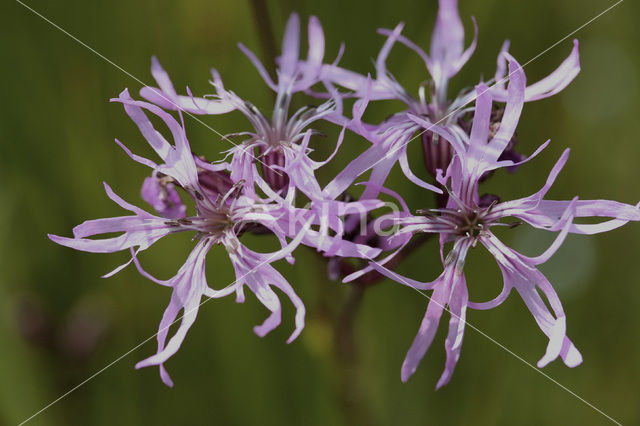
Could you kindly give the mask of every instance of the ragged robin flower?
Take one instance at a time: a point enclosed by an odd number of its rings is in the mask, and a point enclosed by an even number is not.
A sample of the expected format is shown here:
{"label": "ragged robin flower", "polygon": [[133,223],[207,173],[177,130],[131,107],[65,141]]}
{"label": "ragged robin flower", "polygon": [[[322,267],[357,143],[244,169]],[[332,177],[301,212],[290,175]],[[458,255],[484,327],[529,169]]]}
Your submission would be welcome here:
{"label": "ragged robin flower", "polygon": [[[472,90],[465,89],[452,99],[448,95],[449,82],[463,67],[475,51],[478,32],[474,19],[475,34],[469,46],[464,48],[464,28],[458,12],[457,0],[439,0],[437,17],[431,38],[431,44],[429,54],[401,34],[404,24],[400,23],[392,30],[380,28],[379,33],[388,36],[375,61],[375,78],[369,82],[367,76],[341,67],[336,64],[323,64],[319,78],[354,92],[350,95],[370,101],[395,99],[405,104],[406,109],[394,114],[378,126],[378,134],[396,134],[391,142],[387,137],[383,145],[370,139],[373,144],[371,151],[363,153],[361,161],[383,147],[387,154],[372,166],[375,174],[385,175],[390,165],[401,161],[405,175],[414,183],[426,188],[430,185],[417,179],[408,167],[406,159],[406,144],[419,136],[422,141],[424,161],[428,172],[435,178],[438,170],[446,170],[454,153],[453,146],[429,127],[422,127],[414,117],[418,117],[446,128],[452,133],[463,139],[469,124],[466,119],[468,113],[473,111],[472,103],[476,93]],[[419,87],[418,96],[414,96],[398,82],[388,68],[387,60],[395,43],[401,43],[416,53],[424,62],[428,72],[426,82]],[[580,70],[578,44],[576,39],[571,53],[559,67],[546,77],[526,88],[525,101],[533,101],[551,96],[561,91],[574,79]],[[507,79],[504,56],[510,46],[507,40],[500,50],[495,77],[486,84],[495,83],[491,88],[494,100],[500,102],[506,101],[505,83]],[[503,160],[519,156],[513,150],[513,141],[503,153]],[[382,185],[385,181],[376,180],[375,184]],[[498,115],[492,124],[499,124]]]}
{"label": "ragged robin flower", "polygon": [[[296,309],[295,328],[288,341],[295,339],[304,327],[305,307],[288,281],[270,264],[284,258],[293,263],[292,252],[301,242],[333,256],[374,258],[380,250],[328,236],[329,230],[338,236],[342,226],[334,220],[319,218],[313,210],[297,209],[275,197],[275,203],[250,197],[243,181],[234,182],[226,193],[221,194],[217,189],[224,187],[208,181],[201,168],[206,168],[213,174],[228,169],[233,177],[233,163],[208,164],[192,154],[183,126],[170,115],[153,104],[133,100],[126,90],[115,101],[123,104],[125,110],[139,128],[147,141],[162,160],[160,164],[135,154],[118,141],[120,145],[133,160],[153,168],[155,174],[161,174],[175,183],[166,189],[175,206],[181,206],[176,187],[187,193],[195,205],[195,215],[187,215],[183,210],[167,212],[164,204],[154,205],[158,199],[155,186],[150,190],[143,188],[143,194],[163,216],[154,215],[127,202],[118,196],[105,184],[107,195],[121,207],[133,213],[133,215],[91,220],[74,227],[72,238],[49,235],[53,242],[79,250],[97,253],[108,253],[125,250],[131,250],[132,259],[104,276],[111,276],[133,262],[142,275],[161,285],[172,288],[171,300],[161,320],[157,336],[158,346],[156,354],[138,363],[137,368],[158,364],[163,382],[171,387],[173,383],[163,364],[178,350],[195,319],[203,297],[218,298],[235,293],[237,302],[244,302],[245,285],[270,312],[270,316],[253,330],[262,337],[281,323],[281,307],[279,299],[272,287],[279,289],[288,297]],[[137,255],[165,236],[179,232],[193,232],[196,243],[186,261],[175,276],[167,280],[156,279],[142,268]],[[225,248],[236,274],[236,281],[218,291],[208,286],[205,274],[205,257],[214,244]],[[253,224],[259,224],[278,238],[282,248],[272,253],[258,253],[243,245],[239,238]],[[165,122],[175,142],[170,143],[155,129],[145,112],[152,113]],[[170,325],[178,320],[179,311],[183,311],[179,328],[167,341]],[[322,234],[309,227],[326,224],[327,230]],[[120,232],[119,236],[94,239],[90,237]],[[369,201],[368,206],[374,208],[381,203]]]}
{"label": "ragged robin flower", "polygon": [[[309,176],[318,165],[310,161],[296,161],[297,166],[289,167],[297,157],[309,155],[300,145],[304,138],[320,133],[308,127],[334,111],[333,101],[327,101],[318,106],[305,106],[290,114],[290,109],[293,95],[308,89],[319,81],[319,73],[324,57],[324,34],[318,19],[312,16],[309,20],[308,35],[309,47],[307,59],[303,65],[299,61],[300,39],[300,24],[298,15],[293,13],[288,20],[282,45],[282,52],[277,69],[277,82],[273,80],[257,57],[243,45],[238,45],[256,67],[268,86],[276,92],[276,99],[271,118],[267,117],[255,106],[224,87],[221,77],[216,70],[212,70],[212,82],[217,95],[196,99],[189,90],[189,96],[177,95],[166,72],[155,57],[152,62],[152,72],[159,87],[144,87],[140,94],[153,103],[171,110],[181,110],[197,114],[221,114],[236,110],[241,112],[248,119],[254,130],[238,132],[223,136],[227,140],[243,139],[227,152],[233,165],[234,175],[232,179],[244,179],[251,189],[254,181],[265,180],[276,192],[285,189],[289,180],[293,178],[295,186],[311,198],[322,198],[318,187],[309,188]],[[262,174],[258,173],[257,167],[262,168]]]}
{"label": "ragged robin flower", "polygon": [[[499,160],[517,125],[525,98],[525,77],[521,66],[509,55],[510,78],[504,115],[497,133],[490,138],[490,120],[492,108],[492,93],[484,83],[476,87],[477,98],[470,136],[463,141],[444,127],[433,126],[433,131],[452,143],[456,153],[445,174],[437,177],[442,186],[447,188],[449,198],[446,207],[419,210],[416,216],[399,218],[394,222],[402,227],[396,234],[434,233],[440,236],[441,252],[445,252],[445,243],[453,244],[443,261],[444,272],[432,282],[420,282],[400,275],[386,268],[378,262],[370,262],[372,268],[398,282],[420,290],[433,290],[422,324],[402,366],[401,377],[404,382],[413,374],[434,338],[441,315],[445,309],[451,313],[449,332],[445,342],[446,356],[445,370],[437,384],[438,388],[449,382],[460,355],[467,309],[490,309],[504,302],[513,289],[518,292],[543,332],[549,339],[545,355],[537,362],[540,369],[559,356],[567,366],[574,367],[582,362],[582,356],[566,335],[566,318],[560,300],[550,283],[536,267],[548,260],[560,247],[568,233],[593,234],[614,229],[628,222],[640,220],[639,207],[608,200],[580,200],[576,197],[570,201],[545,200],[545,196],[568,159],[569,149],[565,150],[551,171],[544,186],[533,195],[516,200],[500,202],[479,196],[478,185],[483,175],[493,170],[517,165],[512,160]],[[472,303],[469,299],[464,267],[466,258],[476,246],[484,246],[495,259],[502,273],[504,281],[502,291],[492,301]],[[545,252],[535,257],[524,256],[502,243],[493,232],[493,228],[503,226],[511,227],[518,222],[526,223],[536,228],[548,231],[560,231],[555,240]],[[576,224],[573,219],[583,217],[606,217],[611,219],[600,223]],[[521,163],[527,162],[548,145],[548,141]],[[540,295],[547,299],[550,309]]]}

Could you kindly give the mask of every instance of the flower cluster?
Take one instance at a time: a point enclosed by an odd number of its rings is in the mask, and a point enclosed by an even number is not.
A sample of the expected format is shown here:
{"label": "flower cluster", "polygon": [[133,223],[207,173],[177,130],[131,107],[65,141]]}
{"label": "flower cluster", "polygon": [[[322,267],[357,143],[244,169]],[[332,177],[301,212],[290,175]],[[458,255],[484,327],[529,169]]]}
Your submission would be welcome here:
{"label": "flower cluster", "polygon": [[[300,58],[300,20],[295,13],[288,19],[275,79],[251,51],[239,45],[276,97],[271,118],[224,86],[219,72],[212,70],[213,95],[194,96],[187,87],[185,96],[178,93],[159,61],[153,57],[151,72],[158,86],[141,88],[142,101],[133,99],[126,89],[113,101],[122,105],[160,161],[138,156],[119,140],[115,141],[131,158],[153,170],[142,184],[141,195],[155,213],[150,213],[123,200],[105,184],[108,197],[132,214],[86,221],[73,229],[73,238],[50,235],[56,243],[87,252],[103,253],[130,250],[131,260],[104,276],[110,276],[132,263],[143,276],[173,291],[159,327],[157,353],[138,363],[137,367],[157,365],[164,384],[174,384],[163,365],[178,350],[195,319],[203,298],[219,298],[235,293],[237,302],[244,302],[246,286],[271,313],[254,331],[262,337],[281,323],[281,304],[273,286],[287,296],[296,309],[294,330],[287,342],[294,340],[304,328],[305,308],[293,287],[272,264],[283,258],[293,265],[295,249],[304,244],[326,257],[330,266],[351,258],[361,259],[362,268],[343,275],[343,282],[354,282],[369,274],[378,274],[416,289],[433,291],[422,324],[401,368],[403,382],[412,375],[431,344],[444,310],[451,314],[446,342],[446,365],[437,387],[447,384],[459,359],[467,309],[490,309],[502,303],[515,288],[550,341],[537,366],[542,367],[559,356],[569,368],[580,364],[583,358],[566,334],[567,322],[557,293],[537,267],[552,256],[569,233],[592,234],[607,231],[640,219],[639,207],[606,200],[549,200],[544,198],[567,160],[568,148],[561,156],[541,189],[533,195],[508,202],[479,192],[479,184],[502,167],[512,172],[541,152],[550,142],[545,142],[529,158],[515,152],[515,130],[525,103],[550,96],[564,89],[580,71],[577,40],[568,58],[546,78],[528,86],[522,66],[508,52],[508,41],[500,49],[495,77],[449,99],[448,84],[476,50],[477,25],[472,43],[465,50],[464,29],[455,0],[440,0],[429,54],[401,34],[404,25],[378,30],[386,39],[376,59],[374,77],[340,67],[343,46],[334,62],[326,62],[323,28],[315,17],[309,18],[307,58]],[[215,162],[191,152],[182,115],[223,115],[236,111],[243,114],[251,125],[223,138],[234,145]],[[195,247],[175,276],[166,280],[156,279],[143,268],[137,255],[160,239],[177,232],[192,232]],[[417,281],[394,272],[395,262],[418,233],[438,234],[443,272],[432,282]],[[501,293],[489,302],[470,302],[464,268],[466,257],[479,245],[484,246],[495,259],[505,279]],[[491,230],[498,226],[512,227],[516,222],[559,233],[549,248],[537,257],[527,257],[505,246]],[[387,58],[396,43],[410,48],[425,62],[429,82],[418,87],[417,98],[399,84],[387,67]],[[397,163],[409,182],[436,194],[435,204],[412,211],[397,193],[384,187],[388,174]],[[210,288],[205,275],[205,256],[214,245],[224,246],[235,271],[236,281],[220,289]],[[318,181],[315,171],[333,162],[345,138],[363,138],[371,145],[325,184]],[[311,159],[312,143],[323,135],[317,127],[322,122],[338,128],[334,152],[323,162]],[[368,123],[362,119],[370,102],[399,99],[406,107],[379,123]],[[272,253],[258,253],[243,244],[242,235],[250,232],[276,238],[282,248]],[[425,168],[432,178],[430,183],[418,177],[409,166],[407,146],[415,140],[422,144]],[[294,96],[318,98],[322,104],[290,111]],[[389,213],[382,212],[381,194],[392,195],[400,207]],[[586,217],[609,218],[601,223],[580,223],[575,220]],[[150,117],[166,126],[170,141],[155,127]],[[350,191],[356,183],[365,185],[357,200]],[[179,320],[179,328],[169,338],[169,326]],[[354,101],[350,114],[344,110],[345,101]],[[362,182],[355,182],[367,172],[371,173]]]}

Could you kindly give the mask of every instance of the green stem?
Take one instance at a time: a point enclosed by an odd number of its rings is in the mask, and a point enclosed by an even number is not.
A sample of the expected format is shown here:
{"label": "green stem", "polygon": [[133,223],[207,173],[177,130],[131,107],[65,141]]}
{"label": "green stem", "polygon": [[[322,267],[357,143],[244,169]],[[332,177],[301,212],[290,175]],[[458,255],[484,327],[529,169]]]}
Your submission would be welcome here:
{"label": "green stem", "polygon": [[362,302],[366,285],[355,283],[351,286],[349,295],[338,317],[334,332],[336,361],[338,366],[337,396],[344,419],[346,425],[356,424],[366,426],[375,425],[374,417],[369,409],[366,398],[358,373],[359,358],[355,341],[355,324],[358,312]]}
{"label": "green stem", "polygon": [[263,64],[273,77],[275,73],[275,60],[277,53],[275,41],[267,6],[265,0],[250,0],[253,16],[257,26],[259,41],[261,45]]}

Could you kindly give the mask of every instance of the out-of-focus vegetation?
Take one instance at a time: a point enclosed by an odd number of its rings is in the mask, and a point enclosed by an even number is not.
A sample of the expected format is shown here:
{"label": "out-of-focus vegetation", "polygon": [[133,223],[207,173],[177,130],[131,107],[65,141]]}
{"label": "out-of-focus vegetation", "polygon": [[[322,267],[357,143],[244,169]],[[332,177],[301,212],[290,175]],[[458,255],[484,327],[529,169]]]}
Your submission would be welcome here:
{"label": "out-of-focus vegetation", "polygon": [[[16,2],[5,1],[0,8],[3,17],[0,125],[0,424],[17,424],[154,334],[170,293],[128,269],[105,281],[99,277],[126,259],[126,254],[92,255],[57,246],[46,238],[47,233],[69,235],[73,226],[86,219],[121,214],[121,210],[104,196],[101,181],[107,181],[124,198],[141,205],[139,187],[148,170],[132,162],[113,142],[115,136],[146,154],[143,140],[120,106],[107,101],[127,86],[134,94],[142,85]],[[135,372],[133,363],[155,352],[155,340],[146,343],[29,422],[34,425],[113,424],[325,425],[346,424],[338,397],[345,372],[334,359],[333,322],[350,289],[326,278],[324,262],[313,251],[302,249],[294,266],[278,265],[308,305],[307,328],[291,346],[284,343],[292,327],[292,309],[285,310],[283,326],[262,340],[250,331],[267,313],[252,295],[240,306],[231,298],[205,303],[181,350],[167,364],[177,385],[173,390],[163,386],[154,367]],[[468,327],[461,358],[451,384],[437,392],[433,390],[444,363],[443,326],[416,375],[406,384],[400,383],[400,366],[425,310],[427,299],[408,288],[386,281],[367,290],[356,322],[357,370],[352,374],[366,409],[379,425],[458,424],[608,424],[601,415]],[[571,146],[573,155],[550,195],[559,198],[609,198],[635,204],[640,198],[639,88],[640,66],[638,4],[626,1],[579,32],[583,72],[566,90],[553,98],[526,105],[518,131],[520,152],[529,153],[549,137],[553,142],[541,156],[513,175],[499,173],[484,188],[505,198],[527,194],[539,187],[562,150]],[[46,1],[30,0],[29,5],[146,84],[150,82],[150,56],[157,55],[180,89],[188,84],[195,93],[210,93],[208,68],[216,66],[228,86],[268,112],[273,97],[247,59],[235,47],[239,40],[260,54],[260,44],[249,1]],[[569,334],[584,355],[584,365],[572,370],[557,361],[543,371],[624,424],[640,424],[640,344],[638,338],[640,295],[640,224],[595,237],[572,236],[544,270],[557,289],[567,313]],[[504,38],[511,38],[511,51],[523,64],[613,3],[601,0],[516,2],[503,0],[459,1],[469,38],[473,14],[480,28],[479,48],[464,70],[453,80],[452,93],[494,73],[497,52]],[[347,42],[343,65],[367,73],[383,40],[375,30],[406,21],[405,35],[427,47],[436,11],[436,1],[330,1],[270,2],[268,8],[278,43],[289,11],[320,17],[326,33],[328,57],[336,55],[340,41]],[[505,305],[488,312],[471,311],[467,321],[533,364],[546,348],[546,340],[515,293]],[[162,277],[172,276],[193,245],[186,236],[164,240],[142,257],[149,270]],[[467,275],[472,298],[488,298],[501,288],[500,276],[490,257],[479,249],[470,256]],[[390,69],[402,83],[415,88],[427,77],[424,67],[413,53],[399,45],[392,53]],[[428,280],[440,273],[434,244],[416,251],[400,269],[414,278]],[[204,126],[187,117],[188,134],[195,150],[213,158],[228,145]],[[569,39],[524,68],[531,82],[554,69],[571,50]],[[536,253],[552,237],[521,227],[503,235],[506,241],[527,253]],[[209,283],[219,289],[232,281],[232,270],[221,250],[214,250],[208,258]],[[431,195],[408,183],[396,169],[389,182],[415,209],[432,202]],[[242,130],[248,125],[239,114],[203,119],[220,133]],[[350,135],[334,168],[321,173],[327,179],[366,145]],[[319,156],[329,153],[335,141],[316,141]],[[421,153],[418,143],[410,149],[418,171]],[[379,112],[382,117],[396,108],[391,103]]]}

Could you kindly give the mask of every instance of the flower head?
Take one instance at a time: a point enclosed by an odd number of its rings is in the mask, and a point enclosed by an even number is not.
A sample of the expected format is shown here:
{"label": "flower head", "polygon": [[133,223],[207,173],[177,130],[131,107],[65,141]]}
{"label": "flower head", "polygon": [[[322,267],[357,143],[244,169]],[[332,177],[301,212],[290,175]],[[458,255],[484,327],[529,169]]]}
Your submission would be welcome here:
{"label": "flower head", "polygon": [[[180,110],[198,114],[221,114],[236,110],[242,112],[255,130],[239,132],[224,136],[225,139],[243,137],[242,141],[227,152],[232,158],[233,169],[236,174],[233,179],[247,181],[247,187],[252,189],[254,181],[264,179],[276,191],[283,190],[291,179],[298,176],[288,176],[291,169],[288,165],[302,151],[297,145],[307,136],[321,133],[314,130],[307,133],[308,126],[333,112],[333,101],[328,101],[319,106],[306,106],[289,115],[292,96],[296,93],[307,90],[319,81],[320,68],[324,58],[324,34],[318,19],[312,16],[309,20],[308,33],[309,49],[307,59],[304,63],[299,62],[300,38],[300,24],[298,15],[293,13],[288,20],[282,45],[282,53],[277,71],[277,82],[273,80],[265,68],[253,53],[242,44],[238,46],[252,62],[269,87],[277,93],[275,104],[271,118],[266,117],[252,104],[225,88],[218,72],[212,68],[212,83],[216,90],[216,95],[203,98],[195,98],[188,89],[189,97],[177,95],[167,74],[155,57],[152,61],[152,72],[160,88],[145,87],[140,92],[143,97],[156,104],[170,110]],[[294,183],[305,191],[304,181],[309,177],[303,176]],[[254,162],[261,162],[262,176],[258,172]],[[314,199],[319,197],[318,188],[312,188]],[[301,167],[294,167],[293,173],[299,172]],[[303,149],[302,154],[308,155]]]}
{"label": "flower head", "polygon": [[[436,126],[433,131],[453,142],[456,153],[446,173],[439,176],[439,182],[449,190],[449,200],[445,208],[419,210],[420,215],[400,218],[395,222],[402,226],[397,235],[413,234],[423,232],[440,234],[441,250],[451,241],[452,247],[443,261],[444,272],[433,282],[420,282],[403,277],[375,262],[370,267],[401,283],[422,290],[433,290],[424,319],[402,367],[402,379],[406,380],[412,375],[434,338],[440,317],[445,309],[452,313],[446,343],[447,359],[444,372],[437,385],[441,386],[449,382],[460,353],[467,307],[474,309],[490,309],[502,303],[514,289],[519,293],[541,329],[549,338],[547,349],[537,365],[541,368],[559,356],[567,366],[574,367],[582,362],[581,355],[566,335],[566,318],[559,299],[551,284],[537,268],[554,254],[569,232],[589,234],[607,231],[630,221],[640,221],[640,208],[612,201],[596,200],[551,201],[543,199],[568,158],[569,150],[565,151],[551,172],[544,186],[531,196],[511,201],[499,202],[495,199],[489,203],[479,196],[478,185],[483,175],[489,171],[515,165],[512,160],[500,160],[501,155],[515,130],[525,98],[525,77],[521,67],[512,57],[508,56],[511,77],[508,89],[505,113],[497,133],[491,137],[489,130],[492,105],[492,92],[483,83],[476,87],[477,97],[472,129],[468,139],[462,140],[444,128]],[[491,301],[479,303],[469,301],[464,266],[467,255],[478,245],[484,246],[494,257],[503,275],[503,288],[499,295]],[[535,257],[525,256],[506,246],[493,233],[492,228],[499,226],[513,226],[515,222],[504,222],[511,217],[540,229],[559,232],[557,238],[544,253]],[[575,224],[574,218],[587,217],[608,217],[613,219],[597,224]],[[548,145],[548,140],[530,157],[522,162],[528,161]],[[539,292],[546,298],[551,309],[547,307]]]}
{"label": "flower head", "polygon": [[[234,180],[234,165],[226,163],[209,164],[192,154],[183,125],[154,104],[132,100],[126,90],[114,101],[122,103],[126,112],[136,124],[147,141],[162,160],[159,164],[131,152],[123,143],[117,142],[131,158],[154,169],[153,176],[144,181],[142,195],[162,216],[154,215],[123,200],[105,184],[107,196],[134,215],[91,220],[74,227],[72,238],[49,235],[53,242],[79,250],[97,253],[108,253],[131,249],[132,259],[104,276],[111,276],[133,261],[141,274],[159,284],[173,289],[171,300],[161,320],[157,336],[158,346],[156,354],[139,363],[137,367],[159,365],[162,381],[172,387],[172,381],[162,364],[177,351],[195,320],[203,296],[217,298],[235,293],[237,302],[244,302],[244,287],[248,287],[271,313],[264,323],[254,328],[255,333],[262,337],[281,323],[281,308],[279,298],[271,287],[276,287],[285,294],[296,308],[295,329],[287,342],[296,338],[304,326],[305,307],[288,282],[271,264],[284,257],[293,264],[292,251],[301,243],[307,244],[330,256],[359,257],[376,257],[381,250],[339,239],[344,227],[339,217],[359,209],[367,211],[382,204],[374,199],[367,203],[338,204],[343,210],[325,209],[320,217],[317,210],[296,208],[277,194],[264,188],[269,195],[266,199],[253,197],[254,192],[246,189],[247,182]],[[179,232],[194,232],[196,245],[176,275],[168,280],[157,279],[144,270],[136,255],[167,235]],[[205,274],[205,257],[214,244],[225,248],[236,274],[236,281],[217,291],[208,286]],[[272,253],[258,253],[242,244],[239,237],[257,224],[278,238],[283,248]],[[147,113],[153,113],[166,124],[172,135],[173,144],[166,140],[147,117]],[[185,191],[195,205],[195,214],[188,216],[175,188]],[[177,320],[179,311],[183,311],[180,327],[167,342],[169,327]],[[118,236],[98,239],[88,238],[111,233],[122,233]],[[312,230],[311,225],[319,225],[320,231]]]}
{"label": "flower head", "polygon": [[[391,126],[398,132],[407,133],[393,139],[398,141],[392,149],[387,149],[386,155],[372,166],[378,175],[385,174],[385,161],[391,162],[402,161],[408,142],[420,136],[427,169],[433,177],[439,169],[446,170],[454,153],[451,142],[432,130],[431,125],[436,124],[463,138],[470,126],[466,117],[474,108],[467,106],[474,101],[475,91],[465,89],[452,99],[448,95],[449,80],[457,74],[475,51],[478,30],[474,19],[474,38],[468,47],[464,49],[464,30],[457,6],[457,0],[440,0],[429,53],[424,50],[401,34],[404,24],[400,23],[392,30],[380,28],[379,33],[388,36],[375,61],[375,79],[340,67],[336,64],[323,64],[319,78],[355,92],[352,96],[369,101],[395,99],[402,101],[407,109],[397,113],[380,124],[381,132],[387,132]],[[403,44],[418,54],[424,62],[430,77],[426,85],[421,85],[416,98],[394,78],[387,66],[387,61],[392,48],[397,43]],[[550,75],[525,89],[525,101],[539,100],[559,92],[573,80],[580,70],[577,41],[574,41],[574,47],[568,58]],[[504,57],[509,45],[508,40],[503,46],[498,57],[498,65],[491,90],[495,101],[505,102],[507,98],[505,83],[511,75],[506,76],[506,63]],[[401,162],[405,175],[414,183],[433,190],[434,186],[420,180]],[[507,149],[503,151],[503,159],[515,158],[519,155],[513,151],[514,145],[513,139]],[[414,120],[417,115],[425,121]],[[372,146],[371,151],[377,151],[378,147]],[[415,125],[427,122],[427,126]],[[493,124],[500,123],[497,117]]]}
{"label": "flower head", "polygon": [[[234,294],[237,302],[244,302],[247,287],[270,313],[253,331],[262,338],[281,323],[281,301],[274,289],[280,290],[295,308],[294,328],[287,342],[294,341],[304,328],[305,306],[291,285],[272,264],[281,259],[294,263],[293,252],[301,243],[330,258],[329,270],[350,273],[343,281],[348,282],[374,271],[416,289],[433,291],[417,335],[401,368],[403,382],[413,374],[434,339],[443,311],[452,313],[446,342],[446,365],[437,387],[449,382],[459,358],[468,309],[490,309],[502,303],[515,288],[549,341],[539,368],[560,357],[569,368],[582,363],[582,356],[568,337],[566,318],[560,300],[546,277],[536,268],[554,254],[569,233],[595,234],[640,220],[640,207],[606,200],[548,200],[544,198],[568,159],[569,149],[563,153],[540,190],[528,197],[502,202],[498,196],[480,195],[479,184],[501,167],[511,171],[535,157],[549,144],[545,142],[528,158],[514,152],[515,132],[524,103],[553,95],[568,85],[580,70],[577,40],[569,57],[554,72],[528,87],[522,67],[508,52],[508,41],[502,45],[494,78],[450,97],[448,84],[475,52],[478,29],[467,48],[456,0],[440,0],[428,53],[402,35],[403,24],[378,32],[387,37],[375,61],[375,76],[353,72],[338,65],[344,48],[333,63],[324,63],[325,38],[317,17],[308,21],[308,52],[305,60],[300,60],[300,19],[296,13],[289,16],[274,77],[246,46],[238,45],[276,96],[273,111],[269,116],[225,86],[217,70],[210,70],[215,94],[195,97],[187,86],[185,95],[179,94],[158,60],[152,57],[151,72],[158,87],[143,87],[139,94],[148,101],[134,100],[126,89],[113,101],[122,105],[160,161],[140,156],[116,139],[116,143],[134,160],[153,169],[142,185],[141,196],[156,212],[151,213],[123,200],[105,184],[108,197],[132,214],[86,221],[73,229],[73,237],[49,236],[55,243],[94,254],[130,250],[130,260],[104,276],[109,277],[132,263],[143,276],[173,291],[158,328],[156,352],[135,367],[158,366],[164,384],[174,385],[163,364],[179,350],[205,298],[214,299]],[[212,162],[191,152],[182,114],[222,115],[235,111],[244,115],[251,126],[222,137],[234,143],[222,159]],[[394,265],[417,232],[439,235],[442,273],[430,283],[413,280],[393,272]],[[137,255],[163,238],[182,231],[193,234],[194,247],[176,274],[167,280],[155,278],[143,268]],[[503,289],[491,301],[470,302],[464,264],[472,251],[482,246],[494,257],[503,276]],[[498,227],[511,227],[524,223],[559,235],[540,256],[528,257],[504,245],[493,232]],[[386,65],[392,48],[398,43],[410,48],[423,60],[430,78],[414,95],[395,79]],[[436,208],[422,208],[413,215],[401,196],[383,186],[396,163],[411,183],[439,194]],[[371,144],[323,187],[316,177],[316,171],[334,160],[348,130]],[[223,247],[234,269],[236,281],[220,289],[210,287],[206,277],[206,256],[215,245]],[[333,152],[323,161],[312,160],[311,138],[322,134],[316,127],[322,120],[340,127]],[[421,137],[426,168],[437,183],[425,182],[410,170],[407,146],[415,138]],[[363,117],[371,101],[400,100],[405,106],[378,124],[366,123]],[[274,237],[280,248],[270,253],[256,252],[243,243],[242,236],[249,232]],[[394,197],[402,208],[374,219],[372,211],[384,206],[380,194]],[[302,92],[322,99],[323,104],[292,110],[294,96]],[[361,196],[354,200],[348,189],[369,170]],[[601,223],[580,223],[575,220],[586,216],[611,218]],[[357,272],[344,258],[361,258],[366,266]],[[171,135],[168,139],[156,129],[151,119],[162,121]],[[344,98],[355,98],[349,118],[344,112]],[[180,320],[179,328],[170,336],[169,327]],[[299,196],[309,203],[300,208]],[[396,231],[382,234],[383,228],[392,228]]]}

